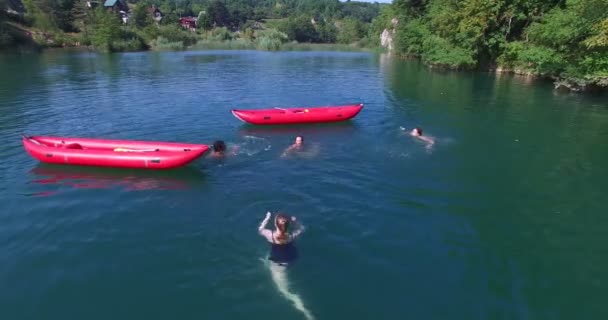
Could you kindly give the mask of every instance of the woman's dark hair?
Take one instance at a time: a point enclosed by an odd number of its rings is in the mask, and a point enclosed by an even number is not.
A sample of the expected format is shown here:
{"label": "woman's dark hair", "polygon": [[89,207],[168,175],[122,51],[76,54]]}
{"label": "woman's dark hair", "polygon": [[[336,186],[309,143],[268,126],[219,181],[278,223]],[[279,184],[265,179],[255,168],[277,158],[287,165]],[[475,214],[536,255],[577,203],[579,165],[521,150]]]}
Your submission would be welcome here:
{"label": "woman's dark hair", "polygon": [[417,130],[420,136],[421,135],[422,137],[423,132],[421,128],[417,127],[414,129]]}
{"label": "woman's dark hair", "polygon": [[226,150],[226,146],[223,140],[218,140],[213,143],[213,148],[214,152],[223,152]]}
{"label": "woman's dark hair", "polygon": [[276,216],[275,220],[275,224],[276,228],[280,230],[281,234],[277,235],[277,239],[280,240],[287,240],[288,236],[287,231],[289,226],[290,220],[288,216],[284,214],[280,213]]}

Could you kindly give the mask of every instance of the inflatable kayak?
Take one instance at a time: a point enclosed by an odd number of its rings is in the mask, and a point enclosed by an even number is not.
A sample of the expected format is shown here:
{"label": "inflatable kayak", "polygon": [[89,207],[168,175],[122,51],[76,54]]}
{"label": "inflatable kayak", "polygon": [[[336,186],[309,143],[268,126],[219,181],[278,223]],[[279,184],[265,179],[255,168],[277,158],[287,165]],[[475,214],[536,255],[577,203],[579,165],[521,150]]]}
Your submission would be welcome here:
{"label": "inflatable kayak", "polygon": [[346,121],[356,116],[362,109],[364,104],[358,104],[354,105],[332,106],[322,107],[300,108],[280,108],[268,109],[246,110],[232,110],[232,114],[243,122],[259,125],[301,124],[306,123],[320,123]]}
{"label": "inflatable kayak", "polygon": [[25,150],[34,158],[45,163],[74,165],[150,169],[170,169],[186,165],[204,154],[209,149],[208,145],[150,141],[113,140],[99,139],[43,136],[24,136],[22,140]]}

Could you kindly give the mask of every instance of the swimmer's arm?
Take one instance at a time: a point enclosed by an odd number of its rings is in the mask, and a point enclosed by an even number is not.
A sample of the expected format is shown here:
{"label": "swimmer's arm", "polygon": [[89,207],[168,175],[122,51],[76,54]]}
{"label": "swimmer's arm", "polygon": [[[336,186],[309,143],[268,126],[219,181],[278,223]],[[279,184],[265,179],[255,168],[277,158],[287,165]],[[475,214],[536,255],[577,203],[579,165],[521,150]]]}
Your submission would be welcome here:
{"label": "swimmer's arm", "polygon": [[428,145],[431,146],[434,144],[434,141],[435,143],[434,139],[427,137],[422,137],[424,141],[425,141],[430,144]]}
{"label": "swimmer's arm", "polygon": [[235,155],[238,153],[239,147],[240,146],[237,145],[233,146],[232,150],[232,154]]}
{"label": "swimmer's arm", "polygon": [[291,151],[292,147],[291,146],[289,147],[285,150],[281,156],[283,157],[287,156],[287,154]]}
{"label": "swimmer's arm", "polygon": [[293,144],[291,145],[287,148],[286,149],[282,155],[283,156],[285,156],[290,152],[297,147],[296,144]]}
{"label": "swimmer's arm", "polygon": [[264,230],[269,220],[270,220],[271,214],[272,213],[268,212],[267,213],[264,219],[259,226],[258,231],[261,232]]}
{"label": "swimmer's arm", "polygon": [[271,214],[270,212],[267,212],[265,219],[263,220],[259,226],[258,230],[259,234],[265,237],[268,241],[272,241],[272,235],[271,231],[265,228],[269,220],[270,220]]}
{"label": "swimmer's arm", "polygon": [[297,226],[296,230],[293,232],[292,231],[292,236],[294,239],[296,238],[304,232],[306,228],[305,227],[305,226],[298,221],[292,218],[294,222],[296,222]]}

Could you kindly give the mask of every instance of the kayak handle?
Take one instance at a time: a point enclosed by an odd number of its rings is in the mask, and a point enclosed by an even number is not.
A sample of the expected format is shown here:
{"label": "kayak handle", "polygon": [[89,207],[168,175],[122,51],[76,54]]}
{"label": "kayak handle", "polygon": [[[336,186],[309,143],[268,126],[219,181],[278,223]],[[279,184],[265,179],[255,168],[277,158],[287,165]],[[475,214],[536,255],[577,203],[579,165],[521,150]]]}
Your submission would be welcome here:
{"label": "kayak handle", "polygon": [[39,145],[41,145],[41,143],[35,140],[28,136],[24,135],[22,135],[23,138],[28,140],[33,143]]}

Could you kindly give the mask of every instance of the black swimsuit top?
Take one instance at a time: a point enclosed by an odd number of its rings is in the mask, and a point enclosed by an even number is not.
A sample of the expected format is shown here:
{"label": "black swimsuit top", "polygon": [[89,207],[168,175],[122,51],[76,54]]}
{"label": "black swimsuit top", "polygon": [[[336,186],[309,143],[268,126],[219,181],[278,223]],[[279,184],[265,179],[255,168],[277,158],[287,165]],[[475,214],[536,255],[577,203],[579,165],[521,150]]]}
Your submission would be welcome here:
{"label": "black swimsuit top", "polygon": [[277,243],[275,241],[274,234],[274,230],[271,235],[272,239],[271,250],[269,258],[272,261],[282,264],[286,264],[295,260],[298,255],[297,250],[292,240],[288,242],[283,244]]}

